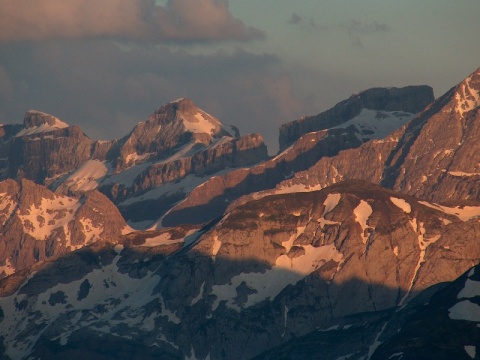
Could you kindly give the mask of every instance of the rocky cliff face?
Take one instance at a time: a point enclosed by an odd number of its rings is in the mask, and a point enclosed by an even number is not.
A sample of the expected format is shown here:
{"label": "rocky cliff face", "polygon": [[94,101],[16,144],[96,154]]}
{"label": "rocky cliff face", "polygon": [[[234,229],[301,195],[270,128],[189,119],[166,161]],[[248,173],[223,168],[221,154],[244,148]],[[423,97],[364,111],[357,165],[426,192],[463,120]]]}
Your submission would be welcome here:
{"label": "rocky cliff face", "polygon": [[[12,286],[7,278],[1,285],[11,294],[0,300],[4,316],[1,329],[7,354],[12,357],[33,356],[56,358],[73,355],[86,350],[90,357],[98,356],[100,348],[95,339],[102,339],[101,352],[105,358],[118,358],[118,344],[131,356],[178,358],[191,357],[202,359],[249,358],[269,348],[319,328],[358,326],[366,321],[365,313],[388,311],[407,304],[421,291],[438,282],[453,280],[474,264],[480,255],[480,248],[475,236],[479,229],[480,207],[441,207],[361,182],[345,182],[317,192],[285,194],[267,197],[238,206],[216,223],[199,231],[194,228],[169,229],[139,236],[129,235],[116,247],[110,244],[96,245],[73,254],[67,262],[80,264],[58,276],[61,262],[42,268],[24,280],[18,275]],[[365,341],[362,355],[369,351]],[[28,320],[35,313],[35,324]]]}
{"label": "rocky cliff face", "polygon": [[[0,146],[2,153],[7,157],[2,170],[3,179],[10,178],[23,177],[42,184],[47,183],[52,179],[76,169],[89,158],[102,158],[101,151],[95,150],[97,146],[95,142],[90,139],[76,126],[70,126],[57,118],[41,112],[32,110],[25,113],[23,127],[15,126],[15,131],[7,130]],[[4,126],[4,130],[8,129]]]}
{"label": "rocky cliff face", "polygon": [[[326,124],[331,127],[318,131],[310,132],[302,136],[289,147],[277,156],[249,169],[240,169],[232,171],[220,177],[214,178],[204,183],[201,188],[193,190],[186,199],[172,209],[162,220],[162,224],[166,226],[172,226],[183,223],[187,218],[191,222],[200,223],[209,221],[222,214],[227,207],[229,203],[246,194],[272,188],[287,178],[291,177],[296,173],[309,168],[319,161],[323,157],[333,157],[343,150],[355,148],[372,139],[382,139],[407,123],[413,118],[415,114],[399,110],[394,111],[374,110],[359,107],[373,104],[375,96],[378,96],[377,103],[382,105],[376,106],[392,110],[393,106],[402,107],[397,101],[388,102],[385,98],[385,89],[374,89],[358,96],[339,104],[327,113],[335,114],[354,104],[358,114],[346,121],[342,118],[337,121],[332,117]],[[410,110],[417,109],[404,98],[403,107]],[[414,87],[412,91],[405,91],[411,98],[416,92]],[[201,210],[208,208],[208,212]]]}
{"label": "rocky cliff face", "polygon": [[[477,136],[480,118],[479,105],[480,92],[479,69],[436,101],[427,109],[400,130],[383,139],[369,142],[356,149],[345,151],[335,157],[322,159],[307,171],[298,173],[292,178],[279,185],[277,189],[298,188],[317,188],[348,179],[363,179],[375,182],[407,194],[433,201],[458,200],[462,199],[479,200],[478,179]],[[357,166],[350,166],[354,161]]]}
{"label": "rocky cliff face", "polygon": [[29,268],[35,263],[46,259],[55,258],[92,243],[100,240],[116,242],[121,234],[123,229],[127,228],[125,222],[116,208],[106,197],[96,191],[81,199],[73,198],[53,193],[45,187],[24,179],[19,182],[12,180],[7,180],[0,183],[0,277],[4,277],[18,271]]}
{"label": "rocky cliff face", "polygon": [[348,99],[336,104],[333,108],[314,116],[305,117],[285,124],[280,127],[279,143],[281,151],[285,149],[306,133],[328,129],[342,124],[356,117],[361,113],[362,109],[376,110],[389,112],[400,111],[411,113],[417,113],[421,111],[434,100],[433,90],[428,86],[410,86],[402,88],[373,88],[353,95]]}

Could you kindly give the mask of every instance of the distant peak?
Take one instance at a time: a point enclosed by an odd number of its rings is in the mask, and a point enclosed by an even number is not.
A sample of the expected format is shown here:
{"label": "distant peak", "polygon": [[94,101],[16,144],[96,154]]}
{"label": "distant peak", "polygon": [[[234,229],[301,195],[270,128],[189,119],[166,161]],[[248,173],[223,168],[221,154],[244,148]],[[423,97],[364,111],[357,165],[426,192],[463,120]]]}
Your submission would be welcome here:
{"label": "distant peak", "polygon": [[183,130],[196,134],[206,134],[210,136],[220,137],[223,136],[236,136],[237,131],[231,129],[227,129],[218,119],[199,108],[190,98],[179,98],[164,105],[158,109],[149,117],[149,121],[158,121],[163,124],[170,123],[182,123]]}
{"label": "distant peak", "polygon": [[167,106],[173,106],[178,110],[183,110],[181,111],[192,109],[198,109],[197,105],[190,99],[188,98],[179,98],[167,104]]}
{"label": "distant peak", "polygon": [[46,113],[36,110],[30,110],[26,112],[24,119],[24,126],[27,130],[29,128],[38,127],[44,125],[55,128],[62,128],[70,126],[56,117]]}
{"label": "distant peak", "polygon": [[454,95],[456,103],[455,110],[462,115],[466,112],[480,106],[480,68],[479,68],[471,74],[456,87],[455,95]]}

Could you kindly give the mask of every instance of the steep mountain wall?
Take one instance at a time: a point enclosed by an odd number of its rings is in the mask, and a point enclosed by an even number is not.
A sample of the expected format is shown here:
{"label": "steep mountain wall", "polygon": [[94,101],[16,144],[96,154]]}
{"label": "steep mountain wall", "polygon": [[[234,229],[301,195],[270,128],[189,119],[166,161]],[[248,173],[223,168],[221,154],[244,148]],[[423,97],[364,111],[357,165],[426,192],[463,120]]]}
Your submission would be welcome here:
{"label": "steep mountain wall", "polygon": [[337,104],[332,108],[318,115],[305,117],[282,125],[280,129],[279,142],[281,151],[288,147],[303,135],[310,132],[323,130],[329,128],[339,125],[358,115],[362,109],[380,110],[389,111],[403,111],[413,113],[417,113],[421,111],[434,100],[433,89],[428,86],[409,86],[402,88],[373,88],[351,96],[350,98]]}

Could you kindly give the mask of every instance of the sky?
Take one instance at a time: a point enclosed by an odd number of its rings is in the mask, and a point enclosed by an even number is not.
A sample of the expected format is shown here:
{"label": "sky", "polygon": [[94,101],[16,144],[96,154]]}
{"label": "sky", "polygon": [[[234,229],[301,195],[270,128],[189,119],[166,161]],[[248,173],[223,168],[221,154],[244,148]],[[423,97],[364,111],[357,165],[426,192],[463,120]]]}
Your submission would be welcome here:
{"label": "sky", "polygon": [[300,0],[0,0],[0,123],[22,123],[26,110],[35,109],[49,113],[72,125],[78,125],[93,139],[112,139],[124,136],[156,109],[168,102],[181,97],[188,97],[201,108],[225,123],[237,126],[243,134],[256,132],[263,135],[272,155],[278,150],[278,129],[280,125],[303,116],[318,114],[355,93],[369,88],[426,84],[432,86],[437,98],[480,67],[480,0],[362,1]]}

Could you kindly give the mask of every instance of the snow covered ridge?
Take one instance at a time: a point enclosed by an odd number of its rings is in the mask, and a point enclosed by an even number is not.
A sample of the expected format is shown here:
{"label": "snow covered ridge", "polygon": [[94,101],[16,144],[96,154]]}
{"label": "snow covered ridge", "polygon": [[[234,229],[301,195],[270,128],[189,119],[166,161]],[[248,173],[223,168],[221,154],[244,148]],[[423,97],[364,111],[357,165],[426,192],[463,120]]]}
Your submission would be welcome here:
{"label": "snow covered ridge", "polygon": [[16,134],[15,137],[27,136],[35,134],[45,133],[69,127],[68,124],[53,116],[36,110],[30,110],[25,114],[24,123],[25,128]]}
{"label": "snow covered ridge", "polygon": [[479,68],[462,82],[458,86],[455,93],[455,100],[456,102],[455,111],[462,115],[466,112],[472,110],[480,105],[480,68]]}
{"label": "snow covered ridge", "polygon": [[353,125],[356,129],[355,135],[360,141],[365,142],[372,139],[383,139],[391,133],[400,128],[411,120],[416,115],[412,113],[400,111],[383,111],[367,109],[362,109],[359,115],[331,129],[345,129]]}

